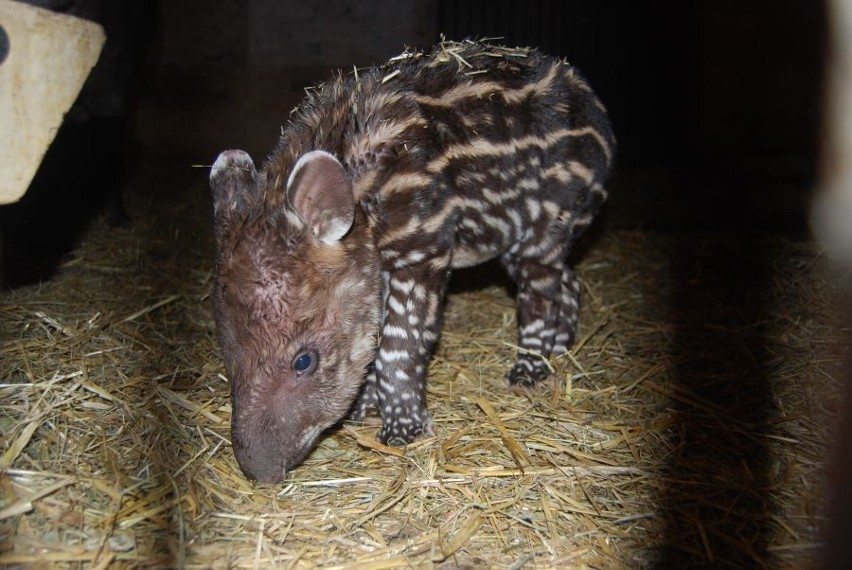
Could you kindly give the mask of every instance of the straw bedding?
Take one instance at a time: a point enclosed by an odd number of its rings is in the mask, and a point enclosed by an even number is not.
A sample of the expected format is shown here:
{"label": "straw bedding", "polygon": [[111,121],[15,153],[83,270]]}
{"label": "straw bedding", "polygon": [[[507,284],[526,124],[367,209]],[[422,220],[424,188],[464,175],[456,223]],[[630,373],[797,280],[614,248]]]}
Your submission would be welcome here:
{"label": "straw bedding", "polygon": [[241,477],[229,445],[230,404],[211,313],[212,246],[205,172],[176,157],[148,156],[131,182],[129,207],[136,222],[128,230],[95,223],[56,277],[41,285],[4,293],[0,301],[0,431],[0,564],[19,567],[354,568],[437,568],[802,567],[817,556],[825,501],[822,486],[838,395],[835,281],[817,246],[780,240],[652,233],[604,224],[578,254],[583,300],[579,341],[569,356],[554,360],[552,381],[538,392],[510,392],[502,380],[515,355],[514,302],[497,269],[488,267],[457,274],[447,305],[444,332],[429,375],[429,400],[438,434],[399,451],[375,443],[376,425],[344,425],[330,432],[312,456],[279,486],[258,487]]}

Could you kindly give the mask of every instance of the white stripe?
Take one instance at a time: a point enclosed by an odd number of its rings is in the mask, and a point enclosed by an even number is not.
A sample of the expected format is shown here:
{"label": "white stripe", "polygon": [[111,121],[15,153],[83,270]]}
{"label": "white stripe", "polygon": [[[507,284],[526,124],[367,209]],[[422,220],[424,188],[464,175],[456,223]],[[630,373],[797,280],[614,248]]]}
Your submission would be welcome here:
{"label": "white stripe", "polygon": [[383,329],[383,335],[385,336],[398,338],[403,339],[408,339],[408,331],[401,327],[394,325],[387,324]]}
{"label": "white stripe", "polygon": [[401,361],[409,359],[409,355],[408,351],[402,350],[391,350],[387,351],[383,349],[379,349],[379,357],[382,361],[389,362],[394,362]]}

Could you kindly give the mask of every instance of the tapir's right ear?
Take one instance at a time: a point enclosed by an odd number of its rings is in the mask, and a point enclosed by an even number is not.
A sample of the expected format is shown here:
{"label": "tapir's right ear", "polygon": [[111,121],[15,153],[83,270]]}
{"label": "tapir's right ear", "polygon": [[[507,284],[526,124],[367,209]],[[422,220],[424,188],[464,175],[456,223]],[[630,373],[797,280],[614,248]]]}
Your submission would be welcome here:
{"label": "tapir's right ear", "polygon": [[257,182],[257,172],[254,164],[247,152],[240,150],[226,150],[219,155],[213,165],[210,175],[210,182],[214,203],[214,210],[217,221],[229,218],[233,213],[244,211],[255,190]]}
{"label": "tapir's right ear", "polygon": [[290,202],[318,240],[327,244],[332,244],[341,239],[350,229],[354,221],[355,209],[353,193],[350,182],[342,164],[332,155],[324,151],[315,150],[304,154],[295,164],[287,182],[287,195]]}

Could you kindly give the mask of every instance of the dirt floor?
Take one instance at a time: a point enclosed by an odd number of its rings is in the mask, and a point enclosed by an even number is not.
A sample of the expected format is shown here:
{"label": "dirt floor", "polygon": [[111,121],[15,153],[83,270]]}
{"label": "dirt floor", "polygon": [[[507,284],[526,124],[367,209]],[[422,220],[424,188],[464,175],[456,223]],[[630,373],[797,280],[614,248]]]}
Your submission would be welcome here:
{"label": "dirt floor", "polygon": [[[178,139],[153,144],[166,127],[147,125],[126,192],[131,226],[117,229],[97,219],[54,278],[37,285],[4,292],[0,298],[0,426],[3,442],[0,470],[0,564],[13,567],[362,568],[642,568],[661,567],[802,568],[815,559],[824,522],[826,459],[839,398],[838,282],[819,246],[806,239],[790,240],[762,233],[651,230],[643,225],[642,210],[616,194],[668,183],[653,175],[618,181],[609,215],[586,240],[577,260],[583,295],[579,341],[569,356],[553,360],[553,383],[536,393],[512,393],[503,384],[516,344],[513,299],[498,270],[490,266],[458,273],[447,303],[444,333],[430,370],[428,398],[438,434],[399,452],[374,445],[375,426],[345,425],[331,431],[311,457],[279,486],[256,486],[243,479],[230,450],[228,384],[216,339],[210,297],[213,258],[207,178],[211,149],[228,129],[212,133],[195,151],[181,151]],[[187,110],[192,121],[218,109]]]}

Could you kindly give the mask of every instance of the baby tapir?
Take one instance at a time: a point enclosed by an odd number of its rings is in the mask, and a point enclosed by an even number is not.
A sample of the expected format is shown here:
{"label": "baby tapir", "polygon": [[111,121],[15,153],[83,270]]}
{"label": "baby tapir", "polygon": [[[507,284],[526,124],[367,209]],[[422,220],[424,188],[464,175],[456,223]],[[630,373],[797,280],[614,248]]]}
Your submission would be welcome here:
{"label": "baby tapir", "polygon": [[378,440],[399,447],[433,431],[424,390],[428,363],[440,330],[442,301],[451,269],[470,266],[498,257],[517,286],[520,354],[507,376],[511,385],[532,386],[549,375],[545,359],[568,350],[574,340],[578,316],[579,285],[565,258],[578,235],[588,226],[606,196],[605,184],[616,146],[605,108],[573,66],[530,49],[512,49],[471,41],[442,44],[429,53],[406,52],[379,68],[339,75],[310,91],[283,129],[279,143],[259,171],[245,152],[231,149],[220,154],[211,171],[217,251],[214,299],[218,332],[232,389],[232,442],[238,463],[247,476],[262,482],[277,482],[313,449],[322,431],[348,416],[359,420],[369,409],[377,409],[383,421]]}

